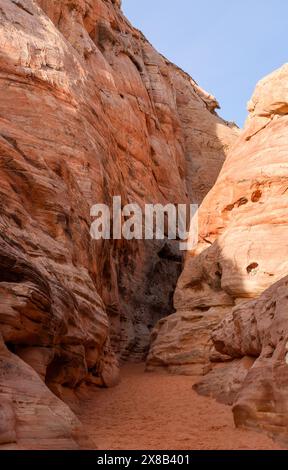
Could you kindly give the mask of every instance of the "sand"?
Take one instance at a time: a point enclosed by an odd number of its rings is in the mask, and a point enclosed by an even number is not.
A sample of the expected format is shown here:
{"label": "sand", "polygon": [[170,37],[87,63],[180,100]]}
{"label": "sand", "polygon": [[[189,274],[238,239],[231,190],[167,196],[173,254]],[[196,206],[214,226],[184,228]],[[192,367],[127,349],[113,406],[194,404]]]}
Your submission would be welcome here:
{"label": "sand", "polygon": [[83,399],[78,413],[79,417],[96,448],[103,450],[214,450],[280,449],[275,443],[263,434],[241,429],[235,429],[231,409],[216,402],[212,399],[199,396],[192,389],[194,378],[182,376],[174,376],[152,373],[144,373],[144,365],[130,365],[122,368],[122,381],[120,385],[111,389],[97,389]]}

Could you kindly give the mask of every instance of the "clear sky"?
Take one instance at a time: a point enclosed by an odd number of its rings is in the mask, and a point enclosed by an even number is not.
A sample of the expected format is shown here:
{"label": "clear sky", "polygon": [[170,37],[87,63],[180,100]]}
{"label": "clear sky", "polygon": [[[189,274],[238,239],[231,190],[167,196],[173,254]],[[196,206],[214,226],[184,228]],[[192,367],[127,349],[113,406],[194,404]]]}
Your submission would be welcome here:
{"label": "clear sky", "polygon": [[252,94],[258,80],[288,61],[288,0],[122,0],[123,10],[130,21],[143,32],[156,49],[187,72],[205,89],[216,96],[221,106],[219,114],[227,120],[231,120],[242,126],[247,116],[246,105]]}

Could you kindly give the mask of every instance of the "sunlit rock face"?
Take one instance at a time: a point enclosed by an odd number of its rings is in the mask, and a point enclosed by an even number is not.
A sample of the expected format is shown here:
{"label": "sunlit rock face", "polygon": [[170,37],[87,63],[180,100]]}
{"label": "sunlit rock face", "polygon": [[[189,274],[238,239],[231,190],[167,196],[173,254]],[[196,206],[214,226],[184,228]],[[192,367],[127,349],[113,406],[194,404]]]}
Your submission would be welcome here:
{"label": "sunlit rock face", "polygon": [[[177,313],[173,316],[161,321],[155,329],[148,361],[148,370],[164,367],[168,370],[191,374],[206,373],[218,361],[227,361],[232,358],[253,357],[258,358],[241,388],[241,384],[246,374],[242,374],[241,382],[236,377],[238,394],[234,411],[236,423],[240,425],[254,425],[279,434],[288,423],[287,406],[284,389],[287,385],[285,354],[287,342],[287,327],[284,312],[287,307],[287,280],[282,280],[288,273],[287,213],[288,189],[288,65],[284,66],[260,82],[249,105],[250,114],[243,132],[228,156],[216,183],[205,199],[199,211],[200,227],[199,243],[193,252],[188,253],[183,272],[178,283],[174,300]],[[227,367],[227,374],[213,372],[214,381],[209,379],[198,389],[218,395],[232,371]],[[218,376],[219,380],[218,392],[216,392]]]}
{"label": "sunlit rock face", "polygon": [[[219,351],[233,358],[248,356],[257,358],[254,364],[240,380],[238,392],[233,401],[233,412],[236,426],[253,427],[267,431],[282,441],[283,445],[288,446],[288,403],[287,394],[288,372],[288,333],[287,314],[288,292],[288,278],[285,277],[265,291],[258,299],[246,302],[234,308],[213,333],[213,341]],[[223,376],[219,383],[224,383],[227,377]]]}
{"label": "sunlit rock face", "polygon": [[[9,350],[0,364],[1,374],[9,361],[16,361],[15,374],[25,374],[26,392],[31,398],[29,413],[38,399],[45,410],[51,395],[39,395],[45,388],[44,381],[60,398],[64,388],[74,388],[85,382],[110,387],[119,381],[118,359],[142,360],[148,350],[151,329],[159,319],[173,311],[172,298],[182,261],[176,244],[167,240],[144,242],[111,241],[93,242],[90,237],[90,208],[95,202],[111,205],[114,194],[122,197],[122,203],[176,203],[200,202],[215,182],[229,148],[236,141],[237,129],[219,118],[215,112],[218,102],[203,90],[187,75],[156,52],[140,32],[134,29],[122,14],[120,1],[89,0],[0,0],[0,89],[1,105],[0,142],[1,152],[0,181],[0,331]],[[16,378],[5,394],[7,407],[0,410],[4,424],[0,431],[2,443],[17,440],[25,426],[19,408],[14,404],[22,392]],[[71,417],[60,405],[54,422],[60,434],[73,445]],[[39,414],[38,426],[46,426],[48,416]],[[41,438],[49,440],[54,428],[47,427]],[[39,432],[38,427],[33,430],[31,438]]]}
{"label": "sunlit rock face", "polygon": [[76,450],[80,448],[81,444],[80,436],[84,434],[81,424],[66,404],[65,404],[50,391],[34,369],[6,348],[0,336],[0,382],[1,396],[0,407],[0,450],[32,449],[41,450],[59,449]]}

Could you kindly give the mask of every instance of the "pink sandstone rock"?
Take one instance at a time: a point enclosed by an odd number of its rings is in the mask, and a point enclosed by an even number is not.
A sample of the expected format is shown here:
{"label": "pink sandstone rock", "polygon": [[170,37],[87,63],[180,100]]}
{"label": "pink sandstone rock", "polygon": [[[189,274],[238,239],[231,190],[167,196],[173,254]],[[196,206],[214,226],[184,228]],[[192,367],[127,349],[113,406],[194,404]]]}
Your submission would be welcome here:
{"label": "pink sandstone rock", "polygon": [[1,450],[26,449],[32,448],[37,449],[79,449],[76,435],[80,433],[81,425],[70,409],[50,391],[41,380],[36,372],[13,353],[9,352],[0,337],[0,386],[1,394],[0,417],[0,438]]}
{"label": "pink sandstone rock", "polygon": [[[199,211],[200,231],[199,243],[193,251],[187,254],[184,270],[179,280],[174,299],[177,313],[158,324],[152,336],[152,343],[148,359],[148,370],[163,367],[174,373],[177,360],[177,372],[198,374],[200,369],[205,374],[213,365],[211,358],[225,361],[249,356],[257,360],[247,375],[242,373],[244,383],[238,382],[238,394],[235,399],[234,416],[237,425],[257,427],[282,436],[287,445],[288,440],[286,431],[288,420],[285,390],[287,383],[287,364],[285,359],[287,338],[285,314],[287,303],[288,250],[287,239],[288,169],[287,161],[288,143],[287,137],[288,125],[288,65],[284,66],[260,82],[249,105],[250,115],[243,131],[227,158],[216,183],[205,199]],[[200,384],[199,389],[217,396],[233,372],[228,365],[223,370],[217,370]],[[218,320],[221,324],[215,328],[215,311],[219,312]]]}
{"label": "pink sandstone rock", "polygon": [[[113,385],[119,381],[118,358],[142,360],[147,351],[151,329],[162,316],[173,312],[172,294],[181,270],[181,255],[169,256],[174,244],[166,240],[146,243],[119,241],[92,242],[90,235],[90,207],[97,202],[111,204],[113,195],[121,195],[123,203],[174,203],[201,202],[215,181],[229,149],[238,135],[237,129],[216,116],[217,101],[203,90],[187,75],[155,51],[142,34],[131,26],[120,10],[121,1],[99,0],[1,0],[0,17],[0,95],[1,99],[0,138],[1,159],[0,174],[0,331],[9,350],[9,361],[16,361],[15,371],[34,375],[27,392],[32,397],[23,431],[16,426],[17,446],[29,441],[28,424],[41,388],[37,432],[50,442],[50,428],[41,434],[51,416],[47,407],[52,399],[43,382],[60,397],[67,386],[73,389],[86,382],[104,386]],[[72,445],[68,422],[64,417],[63,439]],[[6,424],[2,435],[14,439],[14,427]],[[24,393],[16,379],[11,376],[16,396]],[[9,405],[2,415],[6,421],[12,412]],[[31,366],[39,375],[39,381],[31,371]]]}

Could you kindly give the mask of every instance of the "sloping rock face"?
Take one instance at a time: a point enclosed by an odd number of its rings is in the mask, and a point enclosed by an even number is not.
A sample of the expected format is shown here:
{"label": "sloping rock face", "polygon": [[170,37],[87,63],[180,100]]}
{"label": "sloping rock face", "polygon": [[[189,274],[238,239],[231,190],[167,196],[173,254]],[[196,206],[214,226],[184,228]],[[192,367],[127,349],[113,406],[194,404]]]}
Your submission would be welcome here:
{"label": "sloping rock face", "polygon": [[258,299],[247,301],[235,307],[231,311],[212,333],[212,338],[216,348],[221,353],[230,357],[230,361],[224,366],[219,365],[194,387],[199,394],[215,397],[219,401],[233,405],[234,420],[237,426],[253,428],[266,431],[286,446],[288,445],[288,412],[287,393],[288,371],[288,331],[287,316],[288,278],[286,277],[265,291]]}
{"label": "sloping rock face", "polygon": [[[286,434],[288,419],[285,392],[287,385],[287,363],[285,359],[287,340],[287,328],[284,311],[287,307],[287,279],[282,280],[288,273],[287,214],[288,192],[288,165],[287,161],[288,143],[288,64],[260,82],[249,105],[250,115],[243,132],[226,160],[217,182],[204,201],[199,211],[200,227],[200,240],[195,250],[187,255],[186,263],[175,293],[176,314],[161,322],[156,329],[148,361],[148,369],[164,367],[173,372],[177,362],[177,371],[192,374],[205,373],[213,366],[213,362],[245,357],[259,358],[249,373],[242,388],[242,383],[247,374],[241,372],[242,380],[237,380],[236,390],[231,377],[231,368],[227,367],[227,373],[217,370],[199,386],[199,390],[206,394],[212,393],[217,396],[225,384],[232,383],[227,398],[231,400],[231,392],[238,392],[234,413],[237,424],[252,425]],[[211,333],[215,329],[216,311],[220,324],[211,337]],[[170,330],[170,336],[165,333]]]}
{"label": "sloping rock face", "polygon": [[[288,372],[288,328],[287,315],[288,293],[288,277],[285,278],[269,288],[257,300],[245,302],[241,305],[234,308],[213,333],[213,341],[219,351],[233,358],[238,358],[246,356],[257,358],[253,365],[239,381],[239,387],[238,392],[232,401],[235,422],[237,426],[255,427],[261,430],[265,430],[282,441],[287,447],[288,443],[288,401],[287,394]],[[227,380],[227,375],[217,382],[218,386]]]}
{"label": "sloping rock face", "polygon": [[[216,116],[217,101],[203,90],[187,75],[156,52],[140,32],[134,29],[121,13],[119,1],[101,0],[0,0],[0,147],[1,151],[0,182],[0,331],[9,352],[1,364],[1,374],[9,367],[12,382],[13,371],[30,383],[25,392],[30,397],[29,410],[33,409],[40,392],[40,406],[46,409],[52,399],[43,383],[60,396],[63,387],[74,388],[84,382],[105,386],[115,385],[119,379],[117,357],[142,359],[148,348],[150,331],[159,318],[173,311],[172,295],[181,267],[181,257],[169,240],[144,242],[109,241],[93,242],[90,237],[90,207],[96,203],[112,204],[113,195],[122,196],[122,203],[176,203],[200,202],[215,182],[228,150],[235,140],[238,131]],[[2,442],[21,440],[28,428],[18,413],[18,398],[23,391],[15,378],[5,397],[0,412]],[[71,425],[66,409],[60,407],[54,422],[73,447],[75,443],[69,434]],[[37,425],[46,426],[46,412],[38,415]]]}
{"label": "sloping rock face", "polygon": [[81,447],[78,437],[82,430],[79,422],[70,409],[48,389],[35,371],[18,357],[7,349],[0,337],[0,387],[1,391],[0,412],[0,450],[27,449],[31,448],[39,450],[62,449],[76,450]]}

